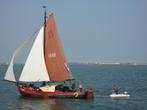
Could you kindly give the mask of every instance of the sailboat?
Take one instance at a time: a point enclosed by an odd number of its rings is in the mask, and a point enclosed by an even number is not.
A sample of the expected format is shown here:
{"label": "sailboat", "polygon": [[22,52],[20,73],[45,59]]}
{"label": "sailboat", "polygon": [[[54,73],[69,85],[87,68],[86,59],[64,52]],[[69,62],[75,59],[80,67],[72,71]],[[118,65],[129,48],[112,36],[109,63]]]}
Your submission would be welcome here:
{"label": "sailboat", "polygon": [[[90,99],[94,98],[94,96],[93,89],[89,88],[91,89],[84,90],[81,88],[79,89],[75,88],[75,80],[70,69],[62,47],[60,39],[59,34],[55,20],[54,15],[52,14],[51,13],[47,19],[46,12],[46,8],[44,7],[45,8],[44,17],[44,23],[36,36],[28,56],[26,60],[19,78],[16,81],[14,70],[14,62],[17,57],[22,49],[26,46],[28,41],[24,41],[14,52],[9,65],[5,76],[4,79],[5,80],[16,83],[16,84],[21,95],[27,97],[32,97],[51,98],[79,98],[77,99],[83,98]],[[65,87],[65,83],[69,81],[69,82],[73,82],[72,87],[66,86]],[[34,86],[36,83],[40,83],[39,87]]]}

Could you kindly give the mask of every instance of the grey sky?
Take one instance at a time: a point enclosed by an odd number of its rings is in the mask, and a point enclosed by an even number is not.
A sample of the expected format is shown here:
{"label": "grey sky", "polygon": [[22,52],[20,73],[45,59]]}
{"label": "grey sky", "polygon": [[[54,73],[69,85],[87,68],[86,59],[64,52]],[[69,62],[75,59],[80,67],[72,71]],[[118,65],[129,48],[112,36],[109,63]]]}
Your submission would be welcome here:
{"label": "grey sky", "polygon": [[15,48],[25,39],[31,36],[33,32],[41,26],[43,21],[43,11],[42,6],[46,4],[48,13],[53,12],[56,20],[64,48],[65,53],[69,61],[78,61],[85,62],[90,61],[94,62],[95,61],[108,63],[115,62],[120,62],[124,63],[128,62],[147,63],[147,30],[147,0],[0,0],[0,62],[8,62],[10,59]]}

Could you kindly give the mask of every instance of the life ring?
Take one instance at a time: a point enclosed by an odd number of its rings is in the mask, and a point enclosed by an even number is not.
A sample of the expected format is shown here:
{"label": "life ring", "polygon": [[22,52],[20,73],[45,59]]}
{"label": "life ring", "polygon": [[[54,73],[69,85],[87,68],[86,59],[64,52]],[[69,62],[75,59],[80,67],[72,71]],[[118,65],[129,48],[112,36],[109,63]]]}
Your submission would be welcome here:
{"label": "life ring", "polygon": [[76,99],[79,95],[79,93],[77,92],[76,93],[75,91],[74,96]]}

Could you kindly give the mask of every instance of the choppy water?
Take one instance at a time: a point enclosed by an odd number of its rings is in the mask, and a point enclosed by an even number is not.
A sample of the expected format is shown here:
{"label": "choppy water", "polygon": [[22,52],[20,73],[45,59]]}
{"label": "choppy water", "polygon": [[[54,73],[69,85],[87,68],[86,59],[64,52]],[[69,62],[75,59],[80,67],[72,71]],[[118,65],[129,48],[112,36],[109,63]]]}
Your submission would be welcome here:
{"label": "choppy water", "polygon": [[[87,65],[71,64],[70,66],[73,73],[74,77],[80,80],[85,88],[90,87],[94,88],[95,93],[95,97],[94,100],[90,100],[68,99],[46,99],[48,100],[40,99],[34,99],[22,98],[16,88],[15,85],[5,81],[3,81],[3,78],[7,68],[7,66],[0,66],[0,110],[147,110],[147,66],[142,66],[120,65]],[[121,91],[127,91],[131,95],[129,100],[112,100],[109,96],[113,91],[113,85],[114,83],[118,83],[120,87]],[[19,72],[19,67],[18,70]]]}

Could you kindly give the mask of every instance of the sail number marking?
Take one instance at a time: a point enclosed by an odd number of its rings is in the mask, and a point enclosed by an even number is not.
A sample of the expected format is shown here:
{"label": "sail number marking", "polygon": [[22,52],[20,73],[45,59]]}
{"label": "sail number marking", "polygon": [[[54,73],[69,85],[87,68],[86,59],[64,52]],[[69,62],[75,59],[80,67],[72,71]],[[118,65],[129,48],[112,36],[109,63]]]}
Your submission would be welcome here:
{"label": "sail number marking", "polygon": [[56,53],[49,53],[48,56],[50,58],[55,58],[56,57]]}

